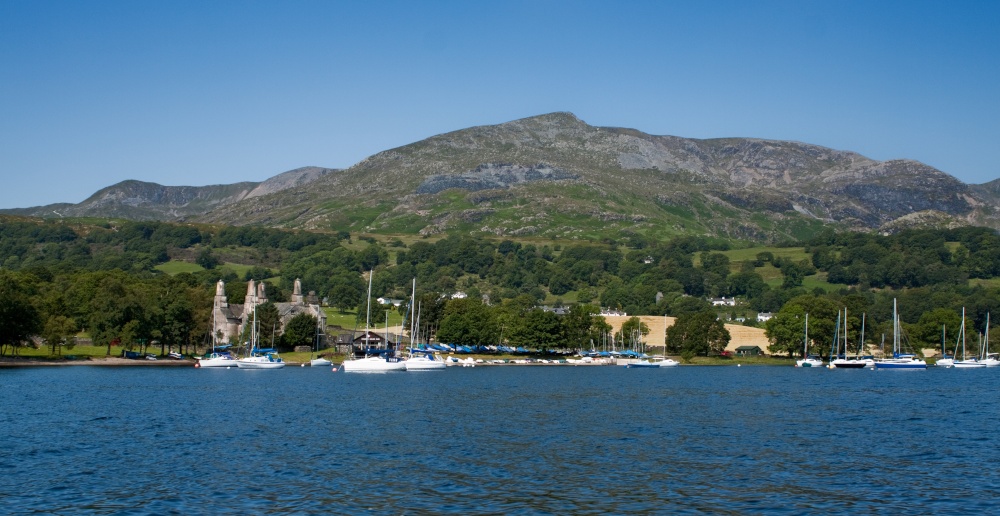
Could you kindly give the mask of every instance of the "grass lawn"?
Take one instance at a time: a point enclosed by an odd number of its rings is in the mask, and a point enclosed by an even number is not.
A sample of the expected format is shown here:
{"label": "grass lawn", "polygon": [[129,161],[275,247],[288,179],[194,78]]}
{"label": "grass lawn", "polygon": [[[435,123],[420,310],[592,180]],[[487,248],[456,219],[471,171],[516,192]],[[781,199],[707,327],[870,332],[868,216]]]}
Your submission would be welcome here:
{"label": "grass lawn", "polygon": [[156,266],[155,269],[172,276],[182,273],[195,273],[204,270],[204,268],[197,264],[183,261],[172,260],[170,261]]}
{"label": "grass lawn", "polygon": [[[796,261],[807,260],[811,260],[811,255],[805,252],[804,247],[791,247],[787,248],[769,247],[755,247],[744,249],[736,249],[720,252],[730,258],[731,263],[757,260],[756,259],[757,254],[764,252],[770,252],[776,258],[788,258]],[[700,257],[700,253],[695,253],[696,260]]]}
{"label": "grass lawn", "polygon": [[704,357],[700,356],[692,358],[690,365],[734,366],[737,365],[773,365],[794,366],[794,361],[786,357],[772,357],[768,356],[748,357],[734,357],[730,358],[716,357]]}
{"label": "grass lawn", "polygon": [[[47,346],[37,349],[30,347],[24,347],[19,350],[18,356],[36,358],[65,358],[69,357],[86,358],[103,358],[107,356],[107,346],[91,346],[77,345],[71,349],[63,348],[60,355],[51,355],[51,348]],[[111,351],[111,356],[121,356],[122,347],[112,346]],[[159,346],[154,350],[149,351],[158,355],[159,352]]]}
{"label": "grass lawn", "polygon": [[[338,308],[322,307],[327,316],[327,326],[338,326],[347,330],[353,330],[356,326],[362,333],[365,324],[364,317],[365,313],[361,313],[362,319],[356,323],[357,311],[352,311],[345,313],[341,313]],[[371,329],[383,333],[386,325],[386,308],[373,304],[371,314]],[[403,315],[399,313],[394,306],[388,313],[389,323],[391,331],[396,331],[391,327],[397,327],[403,323]]]}

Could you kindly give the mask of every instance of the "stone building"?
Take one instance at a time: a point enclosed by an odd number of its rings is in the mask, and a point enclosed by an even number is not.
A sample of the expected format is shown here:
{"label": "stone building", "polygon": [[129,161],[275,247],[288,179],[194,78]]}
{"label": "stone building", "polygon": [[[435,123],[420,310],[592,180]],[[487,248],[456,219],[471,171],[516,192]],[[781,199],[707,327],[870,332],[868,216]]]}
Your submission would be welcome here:
{"label": "stone building", "polygon": [[[256,283],[253,279],[248,282],[246,298],[244,304],[229,304],[225,292],[225,283],[221,280],[217,283],[213,306],[213,333],[220,343],[237,344],[237,339],[251,318],[255,307],[268,301],[264,282]],[[279,313],[282,331],[289,321],[297,315],[305,313],[316,317],[321,335],[326,327],[326,315],[312,293],[308,296],[303,295],[300,280],[296,278],[290,302],[274,303]]]}

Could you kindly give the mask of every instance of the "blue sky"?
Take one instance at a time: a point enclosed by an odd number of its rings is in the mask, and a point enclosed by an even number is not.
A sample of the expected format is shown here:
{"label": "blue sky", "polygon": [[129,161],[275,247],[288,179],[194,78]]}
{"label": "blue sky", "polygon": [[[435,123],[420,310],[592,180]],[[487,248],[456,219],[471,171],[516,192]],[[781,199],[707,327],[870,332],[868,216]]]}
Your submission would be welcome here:
{"label": "blue sky", "polygon": [[649,133],[701,138],[738,136],[794,140],[861,153],[875,159],[914,158],[974,184],[1000,177],[1000,2],[838,1],[472,1],[339,2],[335,1],[80,1],[0,0],[0,209],[81,201],[97,190],[128,178],[170,185],[200,185],[262,180],[299,166],[347,167],[375,153],[445,132],[557,111],[570,111],[591,125],[629,127]]}

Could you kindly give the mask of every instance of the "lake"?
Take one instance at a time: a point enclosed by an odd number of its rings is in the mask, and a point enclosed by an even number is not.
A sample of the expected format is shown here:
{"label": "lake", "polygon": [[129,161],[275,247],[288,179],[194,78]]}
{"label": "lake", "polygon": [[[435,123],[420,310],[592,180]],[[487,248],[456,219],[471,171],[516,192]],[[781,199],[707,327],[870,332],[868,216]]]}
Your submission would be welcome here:
{"label": "lake", "polygon": [[500,366],[370,375],[297,367],[269,370],[75,366],[0,369],[1,502],[5,512],[116,514],[269,513],[556,513],[978,513],[995,511],[1000,452],[994,439],[1000,420],[997,398],[1000,369],[903,371],[800,369],[789,367],[682,367],[659,370],[616,367]]}

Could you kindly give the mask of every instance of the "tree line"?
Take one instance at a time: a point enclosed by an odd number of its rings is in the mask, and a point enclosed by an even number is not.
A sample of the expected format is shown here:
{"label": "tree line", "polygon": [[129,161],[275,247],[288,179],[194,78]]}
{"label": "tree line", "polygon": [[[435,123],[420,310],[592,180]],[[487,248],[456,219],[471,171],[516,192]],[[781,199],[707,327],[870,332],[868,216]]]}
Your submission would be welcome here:
{"label": "tree line", "polygon": [[[551,312],[533,310],[552,298],[571,297],[570,312],[600,305],[638,315],[701,316],[702,328],[708,325],[711,296],[741,297],[751,310],[776,313],[775,321],[794,327],[787,315],[797,307],[810,312],[810,330],[819,346],[829,339],[838,308],[849,307],[849,332],[859,327],[862,313],[874,324],[885,324],[893,297],[900,300],[901,318],[913,339],[924,348],[935,344],[931,327],[966,307],[972,326],[983,328],[987,312],[995,311],[998,289],[992,281],[1000,275],[1000,237],[991,229],[913,230],[893,235],[826,231],[801,244],[808,258],[794,261],[763,250],[752,259],[732,264],[727,252],[733,243],[698,237],[680,237],[660,242],[634,238],[596,242],[524,242],[459,235],[405,244],[398,240],[383,242],[342,232],[320,233],[249,227],[231,228],[155,222],[104,222],[96,224],[0,217],[0,260],[4,293],[0,315],[0,344],[9,347],[45,332],[45,342],[64,342],[73,331],[85,331],[98,343],[157,341],[167,347],[204,340],[215,281],[225,279],[230,303],[242,303],[245,289],[240,280],[268,280],[271,301],[286,301],[296,278],[333,308],[348,312],[366,304],[366,273],[374,270],[373,293],[407,300],[411,283],[416,278],[426,322],[434,320],[439,335],[470,343],[535,340],[542,343],[581,342],[583,331],[553,324]],[[205,270],[168,276],[154,269],[171,258],[202,263]],[[774,329],[774,351],[794,351],[797,345]],[[809,277],[823,277],[834,287],[806,289],[801,285]],[[224,262],[251,266],[241,274],[217,267]],[[762,273],[770,267],[781,273],[780,282],[766,281]],[[486,321],[464,330],[455,329],[454,321]],[[719,339],[708,339],[717,344],[699,347],[699,354],[717,348]],[[459,290],[469,296],[464,300],[446,298]],[[477,314],[478,306],[488,306],[492,315]],[[530,329],[518,326],[531,320]]]}

